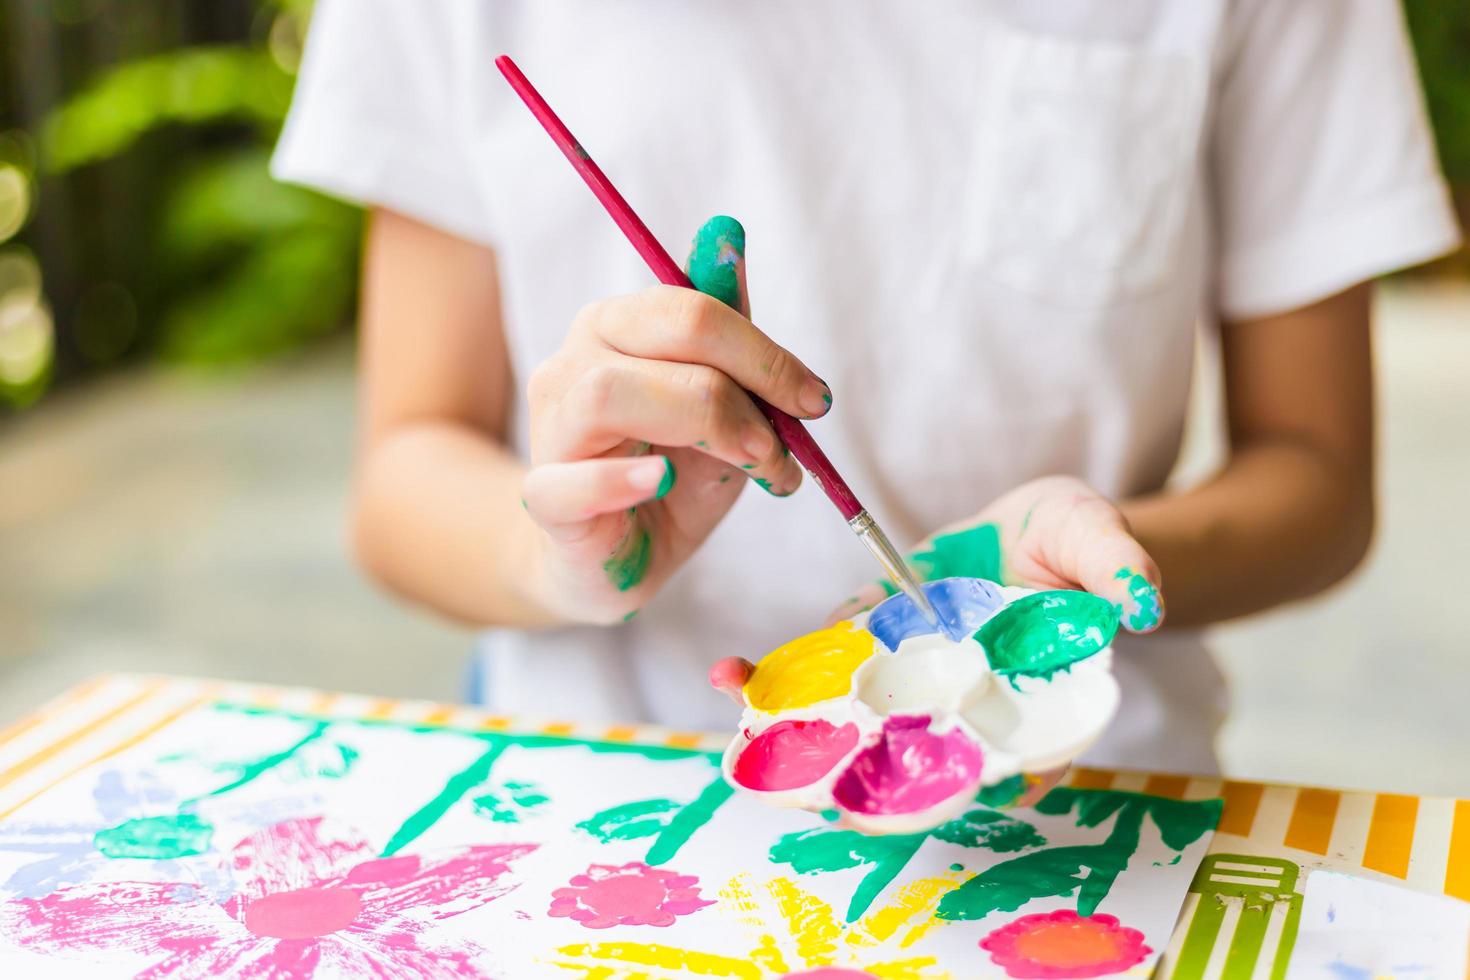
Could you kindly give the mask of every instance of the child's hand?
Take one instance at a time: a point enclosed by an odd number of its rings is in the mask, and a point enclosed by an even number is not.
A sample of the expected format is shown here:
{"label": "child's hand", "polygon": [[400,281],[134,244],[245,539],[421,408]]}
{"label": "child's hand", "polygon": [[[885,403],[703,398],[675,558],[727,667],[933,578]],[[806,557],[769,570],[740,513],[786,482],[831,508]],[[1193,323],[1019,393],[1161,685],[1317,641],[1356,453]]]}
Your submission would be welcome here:
{"label": "child's hand", "polygon": [[792,354],[775,344],[747,319],[742,229],[733,219],[715,218],[699,231],[691,257],[691,277],[706,293],[664,286],[591,304],[579,313],[562,348],[535,371],[529,384],[532,467],[522,486],[527,513],[546,531],[533,581],[534,597],[563,620],[610,624],[632,615],[707,536],[751,478],[777,497],[789,495],[800,485],[801,471],[745,391],[751,391],[792,415],[809,419],[826,413],[832,399],[827,386]]}

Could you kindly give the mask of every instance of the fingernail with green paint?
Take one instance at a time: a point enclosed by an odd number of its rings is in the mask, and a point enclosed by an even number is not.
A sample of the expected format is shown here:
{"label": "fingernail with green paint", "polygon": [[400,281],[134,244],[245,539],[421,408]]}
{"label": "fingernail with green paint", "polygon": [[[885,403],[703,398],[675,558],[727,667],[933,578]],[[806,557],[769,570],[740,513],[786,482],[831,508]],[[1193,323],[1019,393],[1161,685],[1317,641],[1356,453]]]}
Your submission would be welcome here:
{"label": "fingernail with green paint", "polygon": [[627,479],[630,486],[641,491],[652,491],[651,499],[661,499],[674,487],[676,480],[676,470],[672,460],[665,456],[651,457],[630,468]]}
{"label": "fingernail with green paint", "polygon": [[696,289],[719,300],[732,308],[740,308],[740,281],[745,249],[745,232],[742,225],[734,218],[722,215],[711,218],[700,228],[695,237],[688,261],[689,276]]}
{"label": "fingernail with green paint", "polygon": [[820,417],[828,412],[833,401],[830,390],[825,383],[812,376],[804,385],[799,397],[800,405],[807,418],[812,419]]}
{"label": "fingernail with green paint", "polygon": [[1158,627],[1163,618],[1164,611],[1162,597],[1158,589],[1144,576],[1131,567],[1123,567],[1115,573],[1115,580],[1126,582],[1129,601],[1121,608],[1123,623],[1131,632],[1148,632]]}

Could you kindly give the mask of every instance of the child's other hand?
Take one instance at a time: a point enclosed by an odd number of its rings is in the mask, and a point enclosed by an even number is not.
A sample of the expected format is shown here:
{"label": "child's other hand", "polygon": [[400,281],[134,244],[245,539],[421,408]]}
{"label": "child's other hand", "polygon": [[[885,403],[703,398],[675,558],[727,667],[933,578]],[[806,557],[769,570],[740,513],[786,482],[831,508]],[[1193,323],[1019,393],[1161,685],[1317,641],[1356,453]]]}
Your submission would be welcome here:
{"label": "child's other hand", "polygon": [[792,415],[809,419],[826,413],[832,399],[826,385],[792,354],[775,344],[747,319],[743,229],[731,218],[715,218],[700,230],[691,253],[690,276],[704,292],[665,286],[590,304],[579,313],[562,348],[533,372],[529,386],[532,467],[522,486],[527,512],[545,532],[532,583],[533,597],[564,621],[610,623],[630,617],[709,534],[751,478],[775,496],[787,496],[799,486],[802,473],[746,392],[751,391]]}

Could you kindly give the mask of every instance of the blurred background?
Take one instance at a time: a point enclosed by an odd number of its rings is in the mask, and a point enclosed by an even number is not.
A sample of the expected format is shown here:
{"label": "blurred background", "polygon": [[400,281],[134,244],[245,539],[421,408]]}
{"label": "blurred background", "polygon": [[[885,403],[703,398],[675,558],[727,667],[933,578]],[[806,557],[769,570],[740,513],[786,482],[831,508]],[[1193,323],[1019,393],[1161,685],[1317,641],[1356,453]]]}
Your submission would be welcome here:
{"label": "blurred background", "polygon": [[[87,674],[111,670],[164,671],[447,700],[458,698],[470,637],[375,594],[350,566],[342,530],[352,442],[352,321],[360,215],[348,207],[270,181],[265,163],[288,104],[311,6],[306,0],[0,0],[0,726]],[[1327,597],[1214,630],[1213,645],[1233,687],[1234,713],[1221,750],[1231,775],[1470,796],[1470,614],[1470,393],[1470,257],[1464,252],[1388,282],[1379,294],[1383,508],[1378,545],[1365,568]],[[1470,5],[1416,0],[1406,3],[1445,169],[1454,185],[1462,216],[1470,215]],[[1199,365],[1195,412],[1177,480],[1197,479],[1221,458],[1217,380],[1207,343]]]}

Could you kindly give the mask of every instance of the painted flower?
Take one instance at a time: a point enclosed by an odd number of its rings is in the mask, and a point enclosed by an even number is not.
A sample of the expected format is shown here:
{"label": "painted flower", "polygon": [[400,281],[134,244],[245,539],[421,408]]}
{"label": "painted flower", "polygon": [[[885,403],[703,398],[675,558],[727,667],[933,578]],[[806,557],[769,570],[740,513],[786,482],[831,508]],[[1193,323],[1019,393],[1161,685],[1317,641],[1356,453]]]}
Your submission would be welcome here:
{"label": "painted flower", "polygon": [[552,964],[583,977],[620,977],[649,976],[653,967],[681,976],[731,978],[735,980],[952,980],[952,975],[931,955],[915,954],[910,948],[932,930],[946,924],[932,915],[938,899],[957,885],[954,878],[933,878],[911,881],[893,891],[885,904],[853,923],[843,923],[828,903],[784,876],[770,879],[755,888],[751,874],[743,873],[729,880],[720,892],[722,900],[716,913],[732,916],[753,944],[743,955],[627,940],[562,946]]}
{"label": "painted flower", "polygon": [[192,882],[123,881],[97,882],[62,889],[46,897],[21,899],[0,906],[0,926],[16,944],[43,953],[123,950],[155,958],[139,977],[253,975],[287,978],[310,977],[318,971],[335,976],[411,975],[424,978],[484,977],[475,963],[484,950],[459,942],[452,948],[434,944],[426,934],[434,922],[479,908],[514,888],[509,863],[532,852],[534,843],[464,847],[437,859],[413,856],[377,857],[364,839],[324,834],[321,816],[276,823],[241,840],[226,857],[224,867],[234,887],[222,900]]}
{"label": "painted flower", "polygon": [[567,887],[555,889],[548,915],[554,917],[569,917],[589,929],[603,929],[618,925],[647,925],[665,927],[672,925],[678,916],[691,914],[715,902],[700,898],[697,878],[650,866],[641,862],[632,862],[619,866],[593,864],[584,873],[571,877]]}
{"label": "painted flower", "polygon": [[1070,910],[1023,916],[992,932],[980,942],[980,947],[991,953],[992,962],[1005,968],[1011,978],[1089,978],[1114,974],[1144,961],[1152,951],[1145,943],[1141,931],[1120,925],[1116,917],[1104,914],[1081,916]]}

